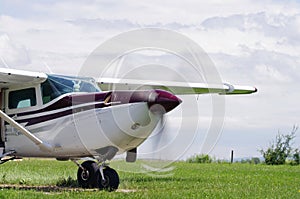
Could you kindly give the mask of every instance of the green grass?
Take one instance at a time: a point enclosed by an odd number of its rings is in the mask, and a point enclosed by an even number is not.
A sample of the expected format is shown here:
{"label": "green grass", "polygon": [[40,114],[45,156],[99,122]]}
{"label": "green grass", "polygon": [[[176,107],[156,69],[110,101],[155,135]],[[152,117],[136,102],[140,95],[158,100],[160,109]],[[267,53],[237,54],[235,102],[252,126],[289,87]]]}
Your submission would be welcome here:
{"label": "green grass", "polygon": [[[96,198],[199,198],[300,198],[300,167],[287,165],[281,166],[254,165],[246,164],[198,164],[178,162],[173,164],[174,170],[164,177],[159,177],[154,175],[123,172],[119,172],[121,184],[118,192],[106,192],[93,189],[87,190],[76,188],[68,188],[69,185],[76,187],[76,180],[77,166],[71,162],[60,162],[53,160],[41,160],[34,159],[17,162],[9,162],[0,166],[0,198]],[[112,167],[118,168],[124,162],[112,162]],[[57,183],[64,187],[56,187]]]}

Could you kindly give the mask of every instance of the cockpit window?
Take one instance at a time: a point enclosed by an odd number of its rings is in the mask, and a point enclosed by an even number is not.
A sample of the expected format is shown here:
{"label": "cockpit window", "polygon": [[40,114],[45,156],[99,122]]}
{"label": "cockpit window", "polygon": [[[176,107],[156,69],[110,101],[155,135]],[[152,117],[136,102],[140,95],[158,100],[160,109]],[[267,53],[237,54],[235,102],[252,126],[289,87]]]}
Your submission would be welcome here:
{"label": "cockpit window", "polygon": [[19,90],[9,92],[9,101],[8,105],[9,109],[24,108],[34,106],[37,104],[36,99],[36,97],[35,88],[29,88],[25,89]]}
{"label": "cockpit window", "polygon": [[45,104],[56,98],[61,95],[66,93],[79,92],[99,92],[100,90],[92,78],[86,78],[70,77],[54,75],[48,75],[48,77],[46,81],[41,84],[42,96],[43,104]]}

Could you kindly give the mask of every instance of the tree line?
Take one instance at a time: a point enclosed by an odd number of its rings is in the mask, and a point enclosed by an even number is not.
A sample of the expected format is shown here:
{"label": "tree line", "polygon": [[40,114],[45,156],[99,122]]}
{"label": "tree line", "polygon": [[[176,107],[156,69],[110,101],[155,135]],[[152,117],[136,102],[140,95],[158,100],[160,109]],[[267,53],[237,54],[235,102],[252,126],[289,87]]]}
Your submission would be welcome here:
{"label": "tree line", "polygon": [[[264,163],[268,165],[281,165],[285,164],[298,165],[300,164],[300,152],[298,148],[294,148],[293,145],[293,140],[295,139],[297,130],[298,130],[298,126],[294,125],[291,132],[287,134],[281,134],[279,131],[277,135],[276,134],[275,140],[271,141],[270,145],[265,149],[260,149],[259,151],[262,155],[264,160],[262,163],[259,157],[254,157],[250,159],[243,159],[237,162],[241,163],[245,163],[256,164]],[[191,163],[210,163],[215,162],[219,163],[228,162],[228,161],[221,160],[217,160],[213,158],[206,154],[197,154],[187,159],[186,162]]]}

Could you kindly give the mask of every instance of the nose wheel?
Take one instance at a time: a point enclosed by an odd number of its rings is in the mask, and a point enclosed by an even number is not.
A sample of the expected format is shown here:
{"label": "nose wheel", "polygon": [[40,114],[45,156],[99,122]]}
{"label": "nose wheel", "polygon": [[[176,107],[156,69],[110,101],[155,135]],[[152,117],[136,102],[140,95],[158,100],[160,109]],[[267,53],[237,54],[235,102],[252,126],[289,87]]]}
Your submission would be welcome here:
{"label": "nose wheel", "polygon": [[113,191],[117,189],[118,189],[119,183],[119,177],[117,172],[113,169],[107,166],[102,165],[99,167],[96,162],[92,161],[86,161],[81,164],[77,166],[79,166],[77,174],[77,178],[79,186],[83,188],[98,188],[101,190]]}

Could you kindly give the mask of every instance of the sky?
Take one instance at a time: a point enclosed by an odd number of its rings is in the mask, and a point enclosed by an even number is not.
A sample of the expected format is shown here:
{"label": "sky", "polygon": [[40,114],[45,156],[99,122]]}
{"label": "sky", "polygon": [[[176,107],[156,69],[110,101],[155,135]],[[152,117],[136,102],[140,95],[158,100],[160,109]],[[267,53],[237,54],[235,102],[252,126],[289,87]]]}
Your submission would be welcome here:
{"label": "sky", "polygon": [[[235,157],[248,157],[261,156],[258,150],[262,148],[266,148],[275,137],[277,133],[289,133],[294,125],[300,125],[300,108],[299,104],[300,92],[300,1],[277,0],[249,1],[230,0],[226,1],[215,0],[209,1],[196,1],[188,0],[183,2],[179,0],[154,1],[134,1],[126,0],[122,1],[96,0],[79,1],[63,0],[46,0],[42,1],[30,0],[25,1],[17,0],[0,0],[0,67],[6,67],[26,70],[76,75],[88,55],[99,45],[108,39],[123,32],[146,27],[162,28],[176,31],[195,41],[210,57],[224,82],[243,85],[250,85],[258,88],[258,93],[250,96],[231,96],[225,97],[226,107],[224,123],[219,139],[210,154],[218,159],[229,159],[232,149],[235,153]],[[200,117],[200,124],[196,134],[188,147],[179,141],[189,132],[176,133],[180,139],[174,141],[175,147],[160,155],[163,159],[172,153],[181,154],[175,157],[185,158],[202,151],[203,140],[210,123],[212,98],[208,96],[196,96],[197,106],[201,113],[195,117]],[[168,124],[166,136],[177,129],[182,109],[179,109],[168,115]],[[191,96],[181,96],[188,110],[195,108],[187,106]],[[294,147],[300,147],[300,131],[294,141]],[[146,151],[150,147],[146,145],[140,151]],[[189,121],[193,123],[195,118]]]}

